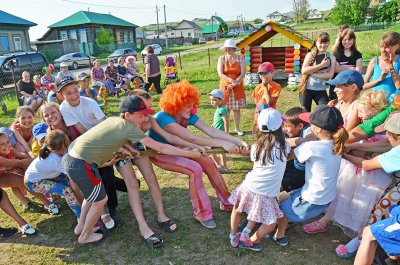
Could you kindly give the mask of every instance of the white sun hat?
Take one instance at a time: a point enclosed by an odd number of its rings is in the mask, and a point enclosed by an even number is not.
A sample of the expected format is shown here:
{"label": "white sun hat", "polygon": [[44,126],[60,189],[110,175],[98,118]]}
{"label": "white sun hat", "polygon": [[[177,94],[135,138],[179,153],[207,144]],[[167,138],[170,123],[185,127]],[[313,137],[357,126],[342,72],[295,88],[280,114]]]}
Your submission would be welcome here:
{"label": "white sun hat", "polygon": [[237,48],[235,40],[231,39],[227,39],[224,43],[224,45],[219,49],[224,50],[226,48],[235,48],[236,50],[239,48]]}

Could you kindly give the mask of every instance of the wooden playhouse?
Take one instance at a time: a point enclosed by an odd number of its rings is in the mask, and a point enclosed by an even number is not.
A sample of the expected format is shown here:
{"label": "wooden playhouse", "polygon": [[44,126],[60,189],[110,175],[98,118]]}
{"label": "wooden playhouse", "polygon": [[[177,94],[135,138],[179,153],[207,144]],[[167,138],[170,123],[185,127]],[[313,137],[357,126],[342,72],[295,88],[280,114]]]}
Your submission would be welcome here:
{"label": "wooden playhouse", "polygon": [[[301,66],[307,53],[313,47],[313,42],[305,36],[286,25],[274,22],[265,22],[256,30],[242,39],[237,43],[237,47],[241,49],[241,53],[244,55],[246,64],[246,74],[253,74],[257,73],[258,66],[263,62],[270,62],[278,69],[282,70],[287,73],[296,73],[300,72]],[[295,45],[288,47],[263,47],[260,45],[279,33],[282,34],[295,42]]]}

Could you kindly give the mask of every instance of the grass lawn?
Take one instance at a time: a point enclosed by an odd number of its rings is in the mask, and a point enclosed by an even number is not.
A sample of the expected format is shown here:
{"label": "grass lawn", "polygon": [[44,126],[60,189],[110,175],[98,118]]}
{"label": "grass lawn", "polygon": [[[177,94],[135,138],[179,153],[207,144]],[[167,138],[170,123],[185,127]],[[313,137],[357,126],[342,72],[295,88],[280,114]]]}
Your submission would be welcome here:
{"label": "grass lawn", "polygon": [[[351,264],[351,261],[344,261],[336,257],[334,250],[339,243],[347,242],[348,238],[336,227],[330,227],[327,233],[316,235],[307,235],[302,232],[300,224],[288,230],[289,246],[283,248],[271,242],[263,242],[264,249],[259,253],[231,248],[228,241],[230,213],[219,211],[216,195],[208,180],[204,177],[205,184],[212,201],[217,228],[213,230],[206,229],[192,218],[192,210],[187,189],[188,185],[188,176],[167,172],[155,167],[159,182],[162,190],[165,209],[170,218],[177,222],[178,231],[172,234],[165,233],[157,227],[155,210],[150,197],[148,188],[139,173],[138,175],[141,180],[141,195],[144,209],[149,225],[164,238],[165,243],[163,249],[151,250],[146,246],[139,233],[136,221],[128,203],[126,194],[119,193],[119,213],[124,221],[124,225],[109,234],[106,241],[97,246],[80,246],[72,231],[76,221],[72,213],[64,202],[60,216],[34,213],[22,213],[22,208],[16,201],[14,197],[10,195],[19,213],[39,230],[39,234],[33,237],[22,237],[18,235],[8,240],[3,240],[0,245],[1,255],[0,264],[62,264],[66,263],[85,264],[252,264]],[[182,56],[183,68],[179,73],[180,79],[188,79],[200,90],[202,104],[199,109],[199,114],[206,122],[211,123],[214,110],[210,104],[207,93],[218,86],[218,79],[216,71],[217,59],[221,52],[212,50],[211,55],[211,67],[208,66],[207,51]],[[231,191],[242,181],[252,165],[248,157],[228,155],[230,170],[223,175]],[[254,106],[251,96],[252,88],[246,88],[248,107],[242,114],[242,130],[250,131],[253,120]],[[277,108],[282,112],[298,104],[298,93],[283,90]],[[6,102],[10,110],[8,117],[2,114],[0,122],[2,126],[11,124],[17,106],[9,98]],[[5,227],[16,226],[3,212],[0,216],[0,226]],[[110,98],[111,110],[107,116],[117,115],[119,99]],[[159,96],[154,96],[153,108],[158,109]],[[248,144],[254,141],[253,136],[244,136]]]}

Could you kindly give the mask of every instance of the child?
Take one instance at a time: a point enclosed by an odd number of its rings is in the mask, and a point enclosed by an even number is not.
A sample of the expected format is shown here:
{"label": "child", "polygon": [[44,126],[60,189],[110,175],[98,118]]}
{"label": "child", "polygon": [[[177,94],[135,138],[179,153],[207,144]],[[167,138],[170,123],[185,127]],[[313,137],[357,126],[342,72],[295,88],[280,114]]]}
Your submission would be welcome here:
{"label": "child", "polygon": [[56,93],[54,84],[49,84],[48,88],[47,101],[50,102],[58,103],[58,100],[56,96]]}
{"label": "child", "polygon": [[301,79],[299,94],[301,106],[308,111],[311,111],[312,100],[318,105],[328,104],[329,99],[326,90],[326,85],[325,81],[331,79],[334,73],[336,62],[335,56],[332,55],[327,52],[330,39],[328,33],[324,32],[317,36],[314,42],[314,46],[316,47],[315,51],[309,52],[306,56],[303,63],[301,73],[302,71],[302,81]]}
{"label": "child", "polygon": [[[259,131],[257,135],[257,142],[251,146],[251,159],[254,163],[253,168],[246,176],[245,180],[232,193],[229,200],[234,206],[231,216],[231,225],[230,240],[232,247],[238,247],[258,251],[262,250],[261,241],[270,233],[275,229],[277,221],[284,217],[280,209],[276,198],[280,192],[280,184],[282,180],[286,164],[287,156],[290,151],[290,145],[285,141],[285,137],[281,127],[283,119],[279,112],[271,107],[262,111],[258,118],[258,125]],[[237,233],[240,217],[242,212],[246,212],[248,221],[246,228],[241,233]],[[263,223],[252,237],[249,235],[256,222]]]}
{"label": "child", "polygon": [[[24,212],[25,212],[31,209],[38,211],[39,207],[33,202],[29,200],[24,195],[26,192],[23,179],[24,171],[29,165],[33,160],[30,158],[22,157],[11,147],[11,143],[6,134],[0,132],[0,188],[10,188],[15,196],[20,202],[24,207]],[[40,194],[32,193],[32,195],[36,197],[44,203],[44,204],[49,202],[44,196]]]}
{"label": "child", "polygon": [[[107,199],[103,184],[99,175],[98,168],[104,165],[111,165],[116,162],[114,155],[116,151],[121,152],[131,159],[138,152],[133,149],[132,144],[139,142],[155,150],[168,154],[185,156],[198,158],[202,155],[198,152],[179,149],[175,147],[157,142],[148,137],[139,129],[142,123],[147,121],[150,114],[154,113],[153,109],[149,109],[141,98],[136,96],[124,98],[120,105],[121,117],[115,117],[107,119],[76,139],[70,146],[68,152],[63,158],[63,165],[68,175],[80,188],[85,198],[82,207],[82,214],[85,213],[85,216],[81,216],[77,226],[82,225],[83,229],[77,242],[82,244],[94,242],[101,240],[104,236],[92,232],[93,227],[103,210]],[[164,241],[154,234],[151,229],[147,229],[141,233],[149,247],[154,248],[161,247]],[[137,181],[129,181],[130,189],[128,189],[128,196],[132,198],[138,190],[138,185]],[[136,217],[138,217],[137,212],[142,211],[141,207],[132,207]]]}
{"label": "child", "polygon": [[89,76],[84,72],[83,72],[78,75],[78,78],[80,87],[80,91],[79,91],[81,96],[90,98],[96,101],[97,101],[97,97],[98,95],[95,89],[89,87],[90,80]]}
{"label": "child", "polygon": [[299,115],[300,119],[311,124],[311,131],[313,135],[317,140],[305,142],[294,149],[294,153],[299,162],[305,163],[305,184],[302,188],[294,190],[287,194],[282,194],[279,199],[280,203],[280,207],[286,217],[278,221],[278,228],[275,235],[270,235],[268,238],[283,246],[288,244],[285,233],[288,222],[301,222],[306,221],[319,215],[327,209],[331,202],[335,199],[336,193],[336,185],[341,161],[341,157],[345,150],[344,144],[348,137],[347,131],[343,128],[343,119],[339,110],[334,107],[330,107],[325,105],[317,106],[312,113],[303,113]]}
{"label": "child", "polygon": [[117,69],[117,73],[118,79],[123,89],[127,95],[129,94],[130,90],[130,80],[127,75],[128,74],[128,70],[127,69],[124,65],[124,59],[123,57],[119,57],[118,60],[118,64],[116,68]]}
{"label": "child", "polygon": [[[333,53],[336,59],[337,63],[335,67],[335,73],[334,78],[336,74],[346,70],[355,70],[361,73],[362,71],[362,55],[358,50],[356,46],[356,35],[352,29],[348,28],[340,32],[333,49]],[[334,90],[336,85],[330,85],[329,92],[329,100],[337,99],[337,96]]]}
{"label": "child", "polygon": [[[78,219],[80,218],[81,207],[73,191],[68,183],[68,178],[64,173],[64,169],[62,165],[62,157],[67,149],[69,142],[69,140],[66,134],[60,130],[51,130],[44,140],[45,144],[40,151],[39,157],[34,160],[29,166],[25,173],[25,185],[30,191],[45,194],[55,194],[64,197],[68,205],[75,214]],[[52,203],[44,206],[51,214],[58,214],[59,210],[55,204]]]}
{"label": "child", "polygon": [[36,91],[36,94],[42,98],[44,100],[46,100],[46,87],[45,85],[41,83],[41,79],[39,75],[35,75],[33,78],[34,83],[34,87]]}
{"label": "child", "polygon": [[16,118],[12,124],[11,124],[10,128],[14,135],[17,141],[15,145],[16,150],[21,151],[19,152],[24,152],[32,156],[31,147],[30,149],[30,144],[33,138],[32,130],[34,125],[35,111],[31,107],[27,106],[22,106],[17,109],[16,114]]}
{"label": "child", "polygon": [[[0,188],[0,208],[18,224],[20,230],[21,230],[22,234],[30,236],[36,234],[36,230],[29,224],[20,216],[12,204],[6,193],[3,189]],[[0,227],[0,239],[8,238],[13,236],[14,235],[18,232],[18,229],[14,228],[4,228]]]}
{"label": "child", "polygon": [[[211,103],[216,109],[213,120],[213,127],[220,130],[224,131],[228,133],[228,113],[226,107],[223,103],[225,94],[222,90],[218,89],[213,89],[209,94]],[[213,153],[213,158],[220,172],[224,171],[228,169],[226,161],[226,156],[225,154],[221,154],[219,155],[220,159],[220,164],[218,161],[217,155]]]}
{"label": "child", "polygon": [[[93,100],[87,97],[81,97],[77,85],[78,81],[68,76],[63,78],[57,86],[58,92],[64,100],[60,106],[60,111],[67,126],[75,129],[82,135],[95,126],[105,120],[105,116],[97,103]],[[109,212],[112,218],[116,220],[116,208],[118,205],[118,200],[116,190],[125,191],[126,193],[126,186],[123,180],[115,177],[113,167],[111,166],[106,166],[100,169],[100,174],[102,177],[108,197],[108,204]]]}
{"label": "child", "polygon": [[255,134],[257,131],[257,120],[258,114],[264,109],[269,108],[276,108],[277,101],[279,97],[281,90],[281,86],[277,83],[272,80],[274,73],[274,65],[268,62],[265,62],[260,65],[258,69],[258,73],[262,83],[256,86],[252,95],[255,100],[256,107],[255,111],[253,127],[252,133]]}
{"label": "child", "polygon": [[[294,107],[285,112],[284,116],[283,129],[287,136],[289,137],[288,142],[292,148],[297,147],[297,143],[300,139],[305,137],[311,133],[311,129],[309,124],[299,118],[299,115],[305,112],[301,107]],[[295,158],[288,161],[286,167],[282,182],[282,190],[289,192],[293,190],[301,188],[305,182],[305,163],[301,163]]]}
{"label": "child", "polygon": [[32,152],[34,157],[38,157],[40,150],[43,146],[44,144],[44,140],[47,133],[48,126],[46,123],[42,122],[35,125],[32,130],[33,136],[34,137],[32,141]]}
{"label": "child", "polygon": [[69,71],[68,66],[68,64],[63,62],[60,65],[60,70],[57,75],[56,78],[56,79],[60,79],[59,80],[67,76],[72,77],[73,77],[73,75],[71,71]]}

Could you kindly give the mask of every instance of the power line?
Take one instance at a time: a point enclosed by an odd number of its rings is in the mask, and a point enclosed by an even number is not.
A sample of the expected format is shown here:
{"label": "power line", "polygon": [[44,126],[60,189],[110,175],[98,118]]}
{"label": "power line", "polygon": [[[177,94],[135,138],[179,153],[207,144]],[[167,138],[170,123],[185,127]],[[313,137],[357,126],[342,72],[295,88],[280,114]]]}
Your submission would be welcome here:
{"label": "power line", "polygon": [[214,15],[211,13],[197,13],[186,11],[180,10],[167,6],[165,7],[167,8],[174,11],[187,14],[201,15],[205,15],[209,16],[210,15]]}
{"label": "power line", "polygon": [[122,6],[104,5],[100,4],[96,4],[85,2],[76,1],[70,0],[62,0],[60,1],[66,2],[78,4],[88,5],[102,7],[118,8],[125,9],[152,9],[155,7],[140,7]]}

